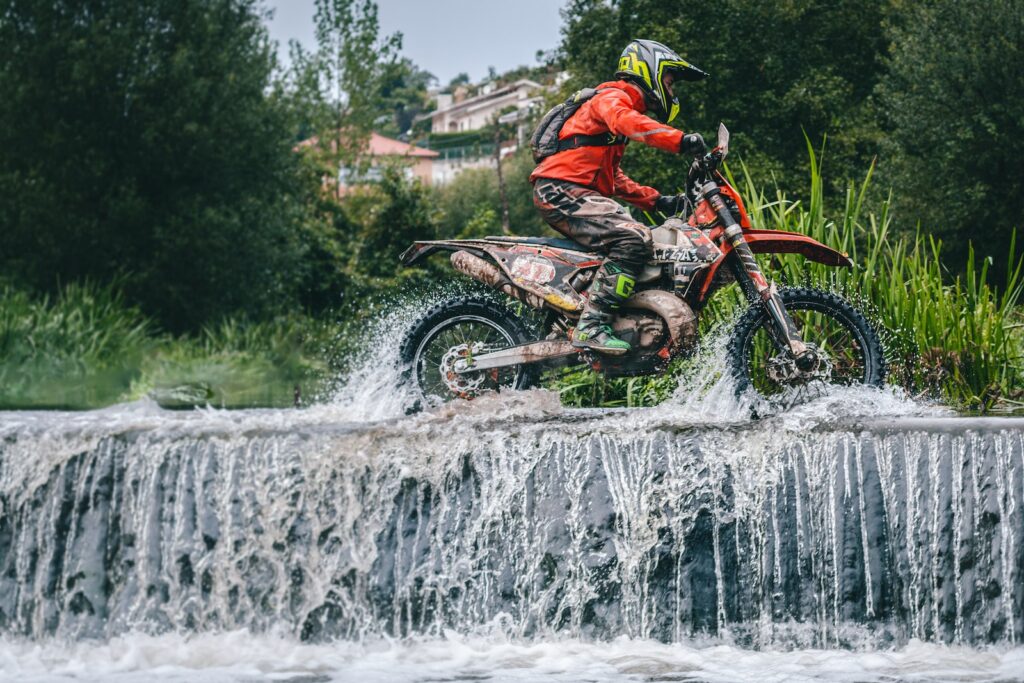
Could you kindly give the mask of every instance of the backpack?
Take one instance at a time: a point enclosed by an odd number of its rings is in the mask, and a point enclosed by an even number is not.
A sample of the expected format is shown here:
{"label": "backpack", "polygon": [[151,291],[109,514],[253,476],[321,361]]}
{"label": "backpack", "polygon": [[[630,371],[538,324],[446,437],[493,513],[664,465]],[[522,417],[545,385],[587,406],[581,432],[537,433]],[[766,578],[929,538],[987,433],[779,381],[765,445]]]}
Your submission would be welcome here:
{"label": "backpack", "polygon": [[574,135],[559,141],[559,135],[564,125],[578,110],[583,104],[593,98],[600,90],[592,88],[583,88],[564,102],[555,106],[544,115],[533,134],[530,143],[533,159],[537,163],[559,152],[584,146],[610,146],[627,143],[626,136],[615,136],[611,132],[591,135]]}

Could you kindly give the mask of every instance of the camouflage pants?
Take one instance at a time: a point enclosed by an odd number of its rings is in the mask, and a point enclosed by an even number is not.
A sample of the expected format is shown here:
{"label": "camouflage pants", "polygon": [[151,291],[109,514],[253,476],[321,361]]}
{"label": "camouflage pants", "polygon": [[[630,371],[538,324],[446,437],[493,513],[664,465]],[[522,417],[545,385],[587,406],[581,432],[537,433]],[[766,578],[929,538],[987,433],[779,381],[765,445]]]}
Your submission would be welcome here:
{"label": "camouflage pants", "polygon": [[651,231],[635,221],[621,205],[595,191],[576,184],[558,180],[540,178],[536,181],[534,189],[534,202],[546,222],[557,231],[587,248],[604,255],[630,277],[635,277],[652,255]]}

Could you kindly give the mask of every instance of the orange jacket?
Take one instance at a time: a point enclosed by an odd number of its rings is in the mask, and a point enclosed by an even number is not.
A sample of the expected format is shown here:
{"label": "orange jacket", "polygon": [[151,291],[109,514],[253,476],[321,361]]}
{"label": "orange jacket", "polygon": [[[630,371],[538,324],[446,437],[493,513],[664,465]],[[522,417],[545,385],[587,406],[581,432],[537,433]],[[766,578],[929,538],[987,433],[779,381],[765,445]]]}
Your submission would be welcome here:
{"label": "orange jacket", "polygon": [[[670,152],[678,153],[683,135],[682,131],[661,123],[643,114],[646,108],[643,96],[637,88],[624,81],[616,81],[599,84],[600,92],[584,104],[564,125],[559,135],[559,140],[578,134],[590,135],[609,132]],[[638,184],[626,176],[618,166],[626,148],[623,144],[607,146],[586,146],[560,152],[544,159],[531,174],[530,182],[540,178],[563,180],[588,187],[604,195],[621,199],[643,210],[652,210],[660,193],[654,188]]]}

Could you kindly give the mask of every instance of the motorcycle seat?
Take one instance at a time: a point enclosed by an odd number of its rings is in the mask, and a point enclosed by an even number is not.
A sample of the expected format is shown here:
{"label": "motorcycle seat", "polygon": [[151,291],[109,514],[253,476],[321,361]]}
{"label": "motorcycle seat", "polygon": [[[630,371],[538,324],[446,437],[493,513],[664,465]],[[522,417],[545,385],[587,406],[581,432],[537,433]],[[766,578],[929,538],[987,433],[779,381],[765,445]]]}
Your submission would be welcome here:
{"label": "motorcycle seat", "polygon": [[525,237],[503,236],[488,236],[486,240],[501,242],[545,246],[558,249],[569,250],[586,253],[590,251],[575,241],[563,238],[545,237]]}

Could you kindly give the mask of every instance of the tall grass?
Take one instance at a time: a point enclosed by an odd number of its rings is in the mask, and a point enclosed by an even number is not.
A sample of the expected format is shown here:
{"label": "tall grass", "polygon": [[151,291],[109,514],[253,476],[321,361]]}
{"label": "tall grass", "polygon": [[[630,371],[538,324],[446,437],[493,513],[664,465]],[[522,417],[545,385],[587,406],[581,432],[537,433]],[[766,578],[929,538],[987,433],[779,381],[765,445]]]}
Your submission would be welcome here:
{"label": "tall grass", "polygon": [[9,286],[0,287],[0,407],[88,407],[107,404],[117,400],[144,356],[158,341],[154,326],[136,309],[126,305],[115,289],[87,283],[67,285],[58,296],[34,298]]}
{"label": "tall grass", "polygon": [[186,406],[206,403],[222,406],[282,406],[308,402],[319,394],[327,376],[330,329],[328,324],[298,316],[289,318],[258,322],[229,319],[202,329],[198,335],[170,340],[144,359],[126,394],[126,398],[152,397],[165,406]]}
{"label": "tall grass", "polygon": [[[849,254],[855,265],[852,269],[834,268],[811,262],[793,254],[759,258],[768,276],[782,284],[805,284],[837,290],[863,307],[882,329],[891,370],[890,381],[903,386],[915,394],[939,398],[954,406],[985,411],[1020,405],[1024,384],[1024,328],[1015,309],[1022,296],[1022,259],[1017,258],[1015,240],[1008,246],[1008,281],[999,288],[989,282],[990,261],[976,259],[972,248],[961,275],[947,271],[942,264],[942,242],[920,232],[911,236],[895,234],[888,199],[875,211],[865,211],[865,202],[874,172],[873,164],[860,184],[850,184],[833,218],[827,210],[818,155],[808,144],[811,174],[807,201],[793,201],[777,190],[772,197],[758,187],[744,167],[743,195],[754,228],[796,231]],[[576,372],[552,381],[569,404],[648,405],[669,395],[675,382],[673,376],[645,379],[602,380],[587,372]],[[733,317],[745,303],[737,290],[720,293],[702,314],[702,330]]]}
{"label": "tall grass", "polygon": [[174,337],[164,334],[137,309],[126,304],[116,288],[77,283],[64,288],[57,297],[34,297],[10,287],[0,288],[0,408],[91,408],[148,396],[167,406],[214,404],[220,406],[290,406],[299,398],[305,403],[318,393],[326,377],[333,335],[333,325],[300,316],[257,322],[229,319],[189,336]]}

